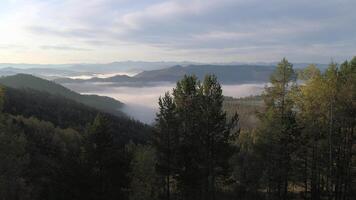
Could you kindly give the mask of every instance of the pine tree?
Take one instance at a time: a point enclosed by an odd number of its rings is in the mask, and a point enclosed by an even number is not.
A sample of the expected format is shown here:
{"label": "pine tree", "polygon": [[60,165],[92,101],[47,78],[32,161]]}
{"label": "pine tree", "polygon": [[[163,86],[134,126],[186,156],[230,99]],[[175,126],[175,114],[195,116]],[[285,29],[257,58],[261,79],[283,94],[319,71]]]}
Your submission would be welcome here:
{"label": "pine tree", "polygon": [[233,116],[233,120],[229,122],[227,121],[226,112],[222,108],[224,100],[221,87],[217,80],[217,77],[212,75],[207,75],[202,84],[202,102],[201,106],[202,112],[201,121],[202,125],[201,139],[205,157],[205,174],[204,176],[206,180],[205,187],[204,199],[216,199],[216,179],[220,177],[227,177],[229,170],[229,158],[232,156],[233,150],[231,143],[232,140],[240,130],[232,131],[238,121],[237,115]]}
{"label": "pine tree", "polygon": [[157,123],[156,129],[153,140],[153,143],[157,151],[158,162],[156,168],[158,173],[164,177],[165,192],[165,199],[169,200],[171,195],[171,176],[175,176],[175,163],[176,153],[179,141],[178,134],[178,125],[177,121],[176,108],[171,95],[167,92],[164,97],[159,97],[159,112],[156,119]]}
{"label": "pine tree", "polygon": [[[223,99],[221,87],[215,76],[206,76],[202,84],[198,80],[195,76],[185,76],[182,80],[177,83],[177,87],[173,91],[173,97],[168,94],[159,100],[160,111],[157,117],[157,127],[158,133],[155,138],[158,157],[158,162],[160,167],[165,166],[165,167],[174,165],[174,167],[168,167],[169,171],[166,175],[170,174],[177,183],[177,190],[183,199],[215,199],[217,187],[216,186],[217,179],[226,176],[228,171],[228,161],[232,154],[231,140],[234,135],[233,129],[238,121],[236,116],[230,123],[227,119],[226,114],[222,109],[222,105]],[[169,183],[169,179],[165,183]]]}
{"label": "pine tree", "polygon": [[104,115],[98,114],[94,121],[89,128],[86,140],[86,158],[91,176],[92,189],[93,195],[89,198],[104,199],[106,200],[111,199],[116,199],[117,197],[126,198],[127,196],[126,188],[128,187],[129,178],[128,174],[130,167],[130,156],[126,151],[124,146],[116,143],[113,127],[108,118]]}
{"label": "pine tree", "polygon": [[173,91],[174,103],[175,101],[177,116],[177,120],[179,124],[179,140],[176,159],[177,173],[176,180],[177,178],[178,189],[185,200],[201,199],[201,194],[200,192],[202,184],[202,163],[203,163],[202,147],[200,139],[200,135],[202,126],[201,122],[201,107],[200,83],[195,76],[185,76],[182,80],[178,82],[176,87]]}

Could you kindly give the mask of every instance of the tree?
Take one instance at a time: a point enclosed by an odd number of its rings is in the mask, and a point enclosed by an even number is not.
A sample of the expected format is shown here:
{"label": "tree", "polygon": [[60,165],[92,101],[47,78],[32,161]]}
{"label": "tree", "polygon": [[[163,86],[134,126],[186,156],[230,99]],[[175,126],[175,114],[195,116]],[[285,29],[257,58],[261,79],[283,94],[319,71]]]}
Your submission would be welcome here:
{"label": "tree", "polygon": [[138,145],[134,147],[133,158],[131,162],[131,166],[132,172],[131,171],[130,195],[129,200],[157,200],[159,193],[159,186],[158,177],[155,170],[156,161],[155,152],[153,148],[149,146]]}
{"label": "tree", "polygon": [[232,122],[228,122],[225,111],[222,108],[224,100],[221,87],[217,80],[216,76],[207,75],[205,78],[201,86],[202,92],[202,105],[201,103],[202,114],[201,118],[202,128],[201,136],[202,146],[205,155],[204,164],[206,168],[202,170],[205,171],[205,195],[204,199],[216,199],[216,179],[221,177],[226,178],[229,174],[229,160],[235,148],[230,144],[240,129],[232,131],[238,121],[238,117],[236,113],[232,118]]}
{"label": "tree", "polygon": [[28,198],[29,194],[29,188],[24,177],[24,171],[28,165],[29,161],[28,153],[26,151],[26,144],[27,142],[21,130],[9,121],[4,119],[1,115],[0,124],[0,195],[2,199],[24,199]]}
{"label": "tree", "polygon": [[264,96],[264,100],[266,108],[265,112],[260,114],[261,125],[259,129],[259,138],[260,152],[262,153],[266,168],[265,171],[265,177],[268,194],[270,198],[287,199],[291,173],[291,161],[295,148],[295,140],[297,137],[297,125],[295,119],[295,113],[293,109],[293,102],[291,96],[291,89],[294,88],[295,82],[295,75],[292,64],[290,63],[284,58],[278,65],[275,71],[271,76],[271,86],[266,88]]}
{"label": "tree", "polygon": [[176,174],[174,169],[175,163],[175,159],[177,148],[179,142],[178,133],[178,125],[177,121],[176,108],[171,95],[167,92],[164,97],[159,97],[159,113],[157,113],[157,124],[155,134],[153,139],[153,143],[157,151],[158,162],[156,168],[158,173],[164,177],[165,189],[166,199],[169,200],[171,195],[171,182],[170,177]]}
{"label": "tree", "polygon": [[[221,87],[215,76],[208,75],[204,80],[202,84],[195,76],[186,76],[178,82],[176,88],[173,89],[173,97],[168,94],[159,100],[160,110],[157,119],[157,129],[159,134],[156,135],[156,144],[158,156],[158,163],[167,163],[168,157],[172,158],[169,163],[174,163],[174,169],[170,168],[170,172],[177,183],[179,194],[185,199],[215,199],[216,187],[217,179],[227,175],[228,167],[228,161],[232,154],[233,150],[231,143],[232,138],[236,132],[232,131],[237,122],[237,116],[230,122],[227,120],[226,115],[222,108],[223,97]],[[161,155],[167,155],[162,157]]]}
{"label": "tree", "polygon": [[90,183],[92,183],[91,189],[92,195],[88,198],[99,199],[115,199],[119,197],[123,198],[127,198],[127,194],[126,191],[128,186],[129,180],[128,174],[130,169],[130,156],[123,145],[117,144],[114,136],[115,132],[111,123],[107,117],[99,114],[89,128],[86,140],[86,157],[87,163],[91,177]]}
{"label": "tree", "polygon": [[298,111],[297,118],[298,124],[302,127],[300,148],[298,152],[297,158],[300,162],[300,169],[299,171],[302,176],[300,180],[304,185],[304,198],[308,198],[308,194],[310,191],[312,199],[317,199],[317,196],[321,194],[320,187],[321,178],[320,177],[322,165],[321,153],[325,150],[320,149],[324,146],[321,142],[323,137],[324,137],[322,133],[325,126],[324,119],[325,108],[324,93],[326,87],[321,73],[314,64],[303,70],[305,75],[303,79],[305,81],[305,85],[301,85],[298,91],[295,95],[294,98]]}
{"label": "tree", "polygon": [[317,199],[325,198],[332,199],[347,199],[352,197],[352,183],[351,179],[352,175],[352,160],[353,134],[355,127],[355,93],[353,89],[355,86],[355,68],[352,67],[352,62],[346,61],[339,66],[332,62],[324,73],[310,67],[306,71],[317,73],[310,73],[304,84],[300,87],[295,99],[297,112],[297,121],[302,128],[302,137],[303,143],[300,144],[301,153],[296,157],[305,163],[303,166],[303,176],[305,199],[310,191],[310,199]]}

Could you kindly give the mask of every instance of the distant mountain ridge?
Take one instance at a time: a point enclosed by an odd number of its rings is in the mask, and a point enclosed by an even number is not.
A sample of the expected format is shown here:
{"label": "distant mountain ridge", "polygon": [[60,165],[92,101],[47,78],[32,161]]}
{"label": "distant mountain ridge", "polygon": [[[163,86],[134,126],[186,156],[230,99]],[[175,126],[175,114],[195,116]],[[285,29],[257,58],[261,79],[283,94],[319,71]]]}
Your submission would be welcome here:
{"label": "distant mountain ridge", "polygon": [[106,112],[120,116],[125,115],[119,110],[124,104],[112,98],[95,95],[82,95],[71,90],[63,86],[52,81],[45,80],[32,75],[24,74],[17,74],[17,75],[2,77],[0,79],[0,84],[13,88],[18,89],[27,89],[25,88],[36,90],[43,92],[47,92],[47,93],[64,97],[97,109]]}
{"label": "distant mountain ridge", "polygon": [[159,82],[175,82],[182,78],[185,75],[196,75],[199,79],[203,79],[207,74],[215,74],[218,78],[221,83],[225,84],[248,83],[260,83],[268,81],[269,77],[272,73],[275,67],[273,66],[245,65],[189,65],[185,67],[178,65],[172,67],[161,69],[154,70],[144,71],[132,77],[124,75],[119,75],[107,78],[93,78],[85,80],[81,79],[69,79],[71,78],[56,79],[55,81],[59,83],[70,83],[93,82],[108,82],[113,83],[117,85],[129,85],[130,83],[136,86],[140,84],[143,85],[148,83]]}
{"label": "distant mountain ridge", "polygon": [[180,65],[185,66],[193,64],[200,64],[196,62],[190,62],[186,61],[180,62],[166,62],[162,61],[156,62],[134,61],[122,61],[120,62],[115,62],[103,64],[76,64],[69,67],[67,69],[75,71],[89,71],[102,73],[105,72],[114,72],[123,71],[128,72],[133,71],[154,70],[168,68],[175,65]]}
{"label": "distant mountain ridge", "polygon": [[93,72],[97,73],[114,72],[140,71],[147,70],[152,70],[166,68],[176,65],[180,65],[185,66],[193,64],[200,64],[202,63],[185,61],[180,62],[168,61],[167,62],[163,61],[152,62],[138,61],[118,61],[120,62],[100,63],[87,63],[65,64],[29,64],[21,63],[17,64],[11,63],[0,63],[0,74],[3,69],[9,68],[21,70],[30,69],[47,69],[45,70],[57,69],[75,72]]}
{"label": "distant mountain ridge", "polygon": [[[182,78],[186,74],[195,75],[202,79],[207,74],[216,74],[221,82],[225,84],[230,84],[252,82],[266,82],[271,72],[271,68],[275,67],[277,63],[259,63],[255,64],[251,63],[245,64],[237,62],[225,63],[206,64],[190,62],[155,62],[133,61],[125,61],[123,62],[115,62],[103,64],[62,64],[55,65],[47,64],[42,65],[28,64],[0,64],[0,76],[7,76],[19,74],[19,73],[30,74],[49,80],[55,80],[59,83],[101,82],[110,82],[117,86],[140,86],[151,85],[155,82],[161,82],[163,81],[174,82]],[[301,69],[309,65],[309,63],[295,63],[294,66],[297,69]],[[327,64],[315,64],[322,70],[326,69]],[[114,74],[135,74],[140,73],[134,76],[118,75],[114,76]],[[111,73],[112,77],[108,77]]]}
{"label": "distant mountain ridge", "polygon": [[19,74],[29,74],[37,76],[43,78],[48,79],[52,79],[62,77],[80,76],[85,75],[90,75],[93,73],[87,72],[78,72],[66,69],[60,68],[38,68],[40,67],[21,69],[23,68],[11,67],[3,67],[5,68],[0,68],[0,76],[9,76]]}
{"label": "distant mountain ridge", "polygon": [[186,67],[176,66],[166,69],[147,71],[145,71],[136,75],[135,78],[142,79],[146,81],[167,81],[174,82],[182,78],[185,74],[192,75],[196,75],[199,79],[203,79],[207,74],[215,74],[218,78],[221,83],[230,84],[236,83],[257,82],[264,82],[268,80],[270,75],[273,71],[275,67],[273,66],[244,65],[243,65],[190,65]]}

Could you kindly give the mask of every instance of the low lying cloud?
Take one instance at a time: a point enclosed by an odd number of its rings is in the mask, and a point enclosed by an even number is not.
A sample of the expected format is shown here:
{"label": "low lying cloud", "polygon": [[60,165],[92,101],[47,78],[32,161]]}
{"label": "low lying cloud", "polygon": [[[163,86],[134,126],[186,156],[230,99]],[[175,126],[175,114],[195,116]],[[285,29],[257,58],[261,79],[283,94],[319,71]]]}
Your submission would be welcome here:
{"label": "low lying cloud", "polygon": [[[112,87],[107,85],[88,83],[83,84],[66,84],[65,86],[70,88],[83,94],[94,94],[112,97],[126,104],[123,111],[134,118],[146,123],[150,123],[154,122],[155,117],[158,107],[158,98],[168,91],[172,91],[176,84],[168,84],[170,83],[149,87]],[[264,89],[265,84],[239,84],[235,85],[222,85],[224,95],[238,98],[253,95],[257,95],[262,93]]]}

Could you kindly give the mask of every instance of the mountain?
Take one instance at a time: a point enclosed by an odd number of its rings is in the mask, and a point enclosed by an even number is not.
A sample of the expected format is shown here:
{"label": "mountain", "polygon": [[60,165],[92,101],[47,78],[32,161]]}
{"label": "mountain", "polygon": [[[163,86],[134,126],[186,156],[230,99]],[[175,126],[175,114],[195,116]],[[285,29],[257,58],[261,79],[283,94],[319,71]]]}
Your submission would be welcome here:
{"label": "mountain", "polygon": [[67,69],[76,71],[85,72],[89,71],[102,73],[113,72],[127,72],[134,71],[153,70],[167,68],[171,66],[178,65],[186,66],[189,65],[193,64],[197,64],[197,63],[185,61],[183,62],[163,62],[165,61],[157,62],[133,61],[122,61],[120,62],[115,62],[103,64],[74,64],[68,67],[67,68]]}
{"label": "mountain", "polygon": [[90,64],[86,63],[72,64],[20,64],[4,63],[0,63],[0,76],[5,76],[14,75],[19,73],[30,74],[50,80],[58,78],[78,76],[93,76],[93,78],[96,74],[119,73],[136,73],[140,72],[144,70],[153,70],[165,68],[176,65],[180,65],[184,66],[194,64],[194,62],[155,62],[133,61],[123,61],[121,62],[115,62],[99,64]]}
{"label": "mountain", "polygon": [[26,89],[26,88],[40,91],[55,95],[61,96],[75,101],[97,109],[102,111],[114,114],[120,116],[125,115],[119,110],[124,104],[112,98],[108,97],[101,96],[95,95],[82,95],[75,92],[63,86],[52,81],[45,80],[32,75],[24,74],[17,74],[17,75],[2,77],[0,79],[0,84],[13,88]]}
{"label": "mountain", "polygon": [[[133,61],[123,61],[119,62],[115,62],[99,64],[90,64],[86,63],[72,64],[22,64],[0,63],[0,76],[4,76],[13,75],[20,73],[30,74],[48,79],[55,79],[55,78],[87,76],[88,77],[92,76],[93,78],[96,74],[119,73],[136,73],[140,72],[145,71],[145,72],[154,70],[155,71],[169,68],[173,66],[181,66],[185,67],[198,66],[215,66],[223,68],[227,66],[261,66],[265,67],[272,66],[276,66],[277,63],[273,62],[267,63],[268,62],[250,63],[235,62],[225,63],[215,63],[205,64],[194,62],[182,61],[184,62],[155,62]],[[293,68],[299,69],[304,68],[311,63],[295,63]],[[316,64],[317,67],[323,70],[327,67],[327,64]]]}
{"label": "mountain", "polygon": [[58,69],[61,68],[65,68],[71,66],[71,64],[36,64],[18,63],[0,63],[0,68],[17,68],[21,69],[36,68],[50,68],[54,69],[54,68]]}
{"label": "mountain", "polygon": [[136,75],[135,78],[147,81],[167,81],[174,82],[182,78],[185,74],[192,75],[196,75],[199,79],[203,79],[205,75],[210,74],[215,74],[218,78],[221,83],[230,84],[238,83],[255,82],[266,82],[269,78],[270,74],[274,71],[274,66],[268,66],[246,65],[190,65],[186,67],[179,66],[175,66],[170,68],[158,70],[146,71]]}
{"label": "mountain", "polygon": [[92,82],[107,82],[116,83],[116,85],[131,85],[135,86],[139,85],[143,85],[155,82],[175,82],[182,78],[185,74],[190,75],[196,75],[199,79],[203,79],[205,75],[210,74],[215,74],[218,78],[221,83],[225,84],[248,83],[254,83],[265,82],[269,80],[269,76],[273,71],[275,67],[273,66],[245,65],[189,65],[185,67],[178,65],[172,67],[161,69],[146,71],[144,71],[132,77],[121,75],[111,77],[107,78],[94,78],[85,80],[79,79],[71,79],[67,78],[54,80],[59,83],[69,83]]}
{"label": "mountain", "polygon": [[52,68],[27,68],[25,69],[13,67],[5,67],[0,69],[0,76],[7,76],[19,74],[29,74],[41,77],[48,79],[61,77],[76,76],[88,75],[92,75],[92,73],[88,72],[80,72],[59,68],[58,69]]}

